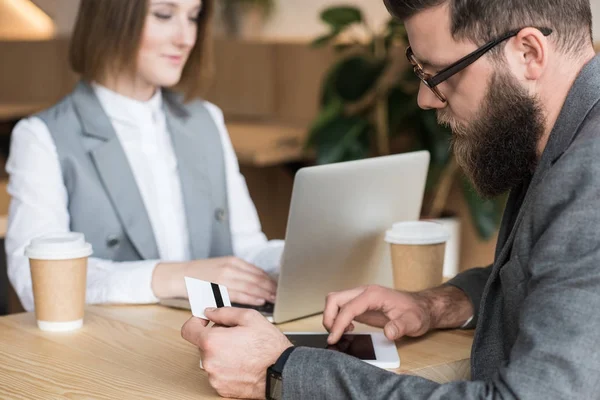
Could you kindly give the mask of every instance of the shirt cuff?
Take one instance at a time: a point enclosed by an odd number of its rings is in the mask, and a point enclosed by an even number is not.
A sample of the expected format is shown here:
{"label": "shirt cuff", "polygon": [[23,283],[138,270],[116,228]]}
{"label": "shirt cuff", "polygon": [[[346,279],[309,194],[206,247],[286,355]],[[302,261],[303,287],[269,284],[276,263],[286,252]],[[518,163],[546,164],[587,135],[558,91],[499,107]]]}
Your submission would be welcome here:
{"label": "shirt cuff", "polygon": [[281,260],[284,248],[284,240],[272,240],[267,243],[260,250],[249,256],[246,261],[260,268],[266,272],[272,277],[274,278],[278,277],[281,264]]}
{"label": "shirt cuff", "polygon": [[149,304],[156,303],[160,300],[154,295],[152,288],[152,281],[154,270],[160,261],[158,260],[149,260],[126,262],[112,262],[112,261],[90,258],[88,267],[87,299],[87,303],[92,304],[108,303],[125,304]]}
{"label": "shirt cuff", "polygon": [[135,292],[135,296],[141,300],[140,303],[159,303],[159,298],[154,295],[152,288],[152,281],[155,268],[160,262],[160,260],[148,260],[140,263],[134,271],[134,272],[131,276],[133,280],[131,285],[136,288]]}
{"label": "shirt cuff", "polygon": [[464,292],[472,303],[473,309],[473,315],[468,324],[463,327],[466,329],[470,329],[475,327],[477,323],[477,318],[479,311],[483,290],[489,277],[490,268],[474,268],[462,272],[445,284],[456,287]]}
{"label": "shirt cuff", "polygon": [[470,329],[469,326],[472,321],[474,316],[472,315],[471,315],[464,324],[459,327],[459,329]]}

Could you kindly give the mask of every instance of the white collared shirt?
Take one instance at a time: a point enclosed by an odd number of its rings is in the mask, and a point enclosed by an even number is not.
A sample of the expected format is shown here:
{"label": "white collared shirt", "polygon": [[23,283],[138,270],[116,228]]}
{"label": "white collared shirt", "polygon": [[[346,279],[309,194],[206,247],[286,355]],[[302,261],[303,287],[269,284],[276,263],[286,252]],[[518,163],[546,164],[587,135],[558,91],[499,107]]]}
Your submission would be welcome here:
{"label": "white collared shirt", "polygon": [[[149,101],[141,102],[124,96],[94,83],[93,88],[113,126],[127,158],[148,214],[161,259],[129,262],[117,262],[95,258],[89,258],[86,302],[90,304],[107,303],[153,303],[158,301],[151,288],[152,275],[155,267],[160,261],[190,261],[190,244],[176,159],[162,106],[162,96],[159,90]],[[24,249],[32,238],[48,233],[69,231],[68,197],[55,144],[44,122],[36,116],[19,121],[13,132],[9,157],[6,168],[10,176],[8,191],[11,197],[6,245],[9,278],[25,309],[29,311],[34,308],[28,259],[24,255]],[[262,231],[255,207],[250,197],[226,128],[221,110],[207,101],[206,106],[214,119],[221,135],[225,162],[233,250],[235,255],[272,273],[277,272],[283,247],[283,241],[268,241]]]}

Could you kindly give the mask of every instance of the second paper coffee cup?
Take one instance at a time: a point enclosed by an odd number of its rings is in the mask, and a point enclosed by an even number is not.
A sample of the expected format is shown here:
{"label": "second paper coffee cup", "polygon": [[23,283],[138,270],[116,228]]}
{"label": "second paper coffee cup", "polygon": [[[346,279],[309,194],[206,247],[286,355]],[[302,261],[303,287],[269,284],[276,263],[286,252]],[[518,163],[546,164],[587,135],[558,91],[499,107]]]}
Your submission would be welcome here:
{"label": "second paper coffee cup", "polygon": [[390,244],[394,284],[395,289],[408,291],[418,291],[433,287],[442,283],[443,275],[443,265],[446,243],[449,238],[449,234],[441,224],[425,221],[416,221],[412,222],[402,222],[394,224],[392,228],[386,232],[385,240]]}
{"label": "second paper coffee cup", "polygon": [[33,289],[35,311],[38,327],[45,331],[68,331],[80,328],[83,324],[86,291],[87,259],[92,253],[92,248],[90,244],[85,242],[84,234],[69,232],[63,233],[49,234],[33,239],[30,244],[25,250],[25,255],[29,258]]}

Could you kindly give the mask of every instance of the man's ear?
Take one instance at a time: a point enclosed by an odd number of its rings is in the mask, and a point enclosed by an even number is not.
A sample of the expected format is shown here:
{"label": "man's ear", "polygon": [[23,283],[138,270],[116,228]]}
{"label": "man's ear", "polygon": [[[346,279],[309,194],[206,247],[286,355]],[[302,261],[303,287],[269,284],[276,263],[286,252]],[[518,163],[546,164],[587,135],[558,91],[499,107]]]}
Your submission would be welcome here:
{"label": "man's ear", "polygon": [[510,39],[505,47],[505,56],[511,70],[518,78],[525,80],[538,80],[546,68],[548,61],[548,51],[549,45],[548,38],[542,32],[535,28],[525,28],[520,31],[518,35]]}

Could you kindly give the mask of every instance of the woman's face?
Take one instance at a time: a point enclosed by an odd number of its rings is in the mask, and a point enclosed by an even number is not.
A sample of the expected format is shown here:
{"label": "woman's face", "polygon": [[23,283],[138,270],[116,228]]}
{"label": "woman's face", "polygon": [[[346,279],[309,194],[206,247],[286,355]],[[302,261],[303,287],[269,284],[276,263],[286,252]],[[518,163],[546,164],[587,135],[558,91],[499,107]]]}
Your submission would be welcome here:
{"label": "woman's face", "polygon": [[175,85],[179,82],[184,66],[196,42],[197,34],[197,23],[201,8],[201,0],[149,0],[149,12],[146,19],[137,61],[137,78],[152,86],[159,87],[167,87]]}

